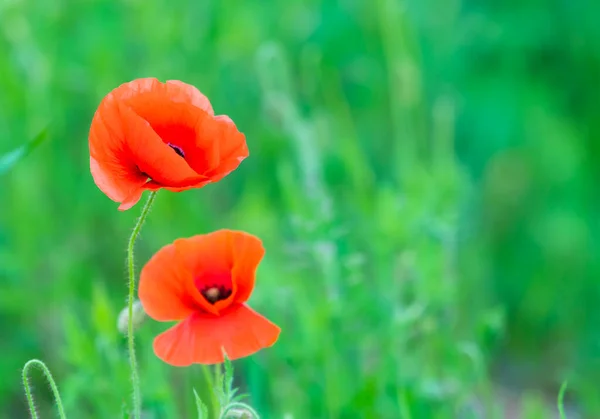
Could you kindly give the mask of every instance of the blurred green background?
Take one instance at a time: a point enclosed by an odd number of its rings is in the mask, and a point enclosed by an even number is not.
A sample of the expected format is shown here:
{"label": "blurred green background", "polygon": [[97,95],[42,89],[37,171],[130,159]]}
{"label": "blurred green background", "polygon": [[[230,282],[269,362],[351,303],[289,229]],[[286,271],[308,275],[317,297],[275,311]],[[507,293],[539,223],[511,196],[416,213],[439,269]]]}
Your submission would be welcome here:
{"label": "blurred green background", "polygon": [[[236,363],[236,381],[264,418],[450,418],[553,417],[558,386],[568,378],[568,417],[600,417],[600,189],[597,185],[600,168],[600,4],[589,1],[359,0],[127,1],[14,0],[0,2],[0,155],[19,147],[50,123],[47,141],[0,179],[0,418],[27,418],[19,370],[30,357],[45,359],[58,380],[68,414],[74,418],[117,418],[130,396],[126,344],[114,325],[126,298],[125,246],[141,204],[124,213],[96,188],[89,173],[88,130],[95,107],[111,89],[134,78],[150,76],[193,83],[210,98],[217,113],[230,115],[247,137],[251,157],[220,183],[186,193],[161,193],[137,244],[138,268],[163,245],[177,238],[224,228],[242,229],[262,237],[267,250],[251,305],[284,329],[277,345]],[[140,332],[137,344],[147,418],[193,418],[193,386],[201,392],[204,384],[200,366],[183,369],[163,365],[152,353],[152,337],[169,325],[148,321]],[[52,418],[52,403],[42,379],[33,378],[41,417]]]}

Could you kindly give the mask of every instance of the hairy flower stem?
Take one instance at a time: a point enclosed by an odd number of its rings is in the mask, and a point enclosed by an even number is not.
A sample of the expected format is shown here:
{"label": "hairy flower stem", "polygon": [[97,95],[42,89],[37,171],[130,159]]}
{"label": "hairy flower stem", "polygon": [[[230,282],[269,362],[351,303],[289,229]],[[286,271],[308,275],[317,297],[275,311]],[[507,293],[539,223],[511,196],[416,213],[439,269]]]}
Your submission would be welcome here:
{"label": "hairy flower stem", "polygon": [[59,391],[50,371],[43,361],[32,359],[26,363],[22,371],[22,378],[31,416],[32,419],[38,419],[38,418],[28,378],[29,369],[34,366],[38,367],[44,374],[49,384],[55,400],[58,410],[60,419],[66,419],[66,417]]}
{"label": "hairy flower stem", "polygon": [[127,253],[129,278],[128,313],[128,346],[131,374],[131,378],[133,389],[133,419],[141,419],[141,395],[139,375],[138,372],[134,341],[133,307],[135,292],[135,276],[134,253],[134,248],[135,242],[140,232],[141,228],[149,213],[151,207],[155,199],[157,191],[151,192],[139,218],[134,228],[129,241]]}
{"label": "hairy flower stem", "polygon": [[236,409],[239,418],[260,419],[259,414],[251,407],[245,403],[237,402],[231,402],[226,406],[224,407],[220,416],[220,419],[227,419]]}

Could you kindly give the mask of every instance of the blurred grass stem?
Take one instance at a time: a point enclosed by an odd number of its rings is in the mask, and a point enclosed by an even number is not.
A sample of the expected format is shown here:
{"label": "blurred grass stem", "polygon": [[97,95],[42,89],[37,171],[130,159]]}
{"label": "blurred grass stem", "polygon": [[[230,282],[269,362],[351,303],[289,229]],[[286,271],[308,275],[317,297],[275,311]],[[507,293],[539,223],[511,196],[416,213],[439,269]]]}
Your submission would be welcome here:
{"label": "blurred grass stem", "polygon": [[219,417],[220,407],[219,401],[216,395],[215,390],[215,383],[219,381],[217,376],[218,372],[218,368],[213,368],[207,365],[202,365],[202,373],[205,379],[207,388],[208,388],[211,400],[211,408],[213,409],[213,413],[215,417]]}
{"label": "blurred grass stem", "polygon": [[129,283],[128,308],[128,346],[131,374],[131,380],[133,388],[133,415],[134,419],[141,419],[141,392],[135,352],[133,318],[133,307],[135,291],[135,276],[134,253],[134,248],[135,242],[148,215],[151,207],[155,199],[157,192],[155,191],[150,193],[148,199],[136,224],[129,240],[127,255],[128,261]]}
{"label": "blurred grass stem", "polygon": [[28,378],[29,369],[34,366],[38,367],[44,374],[49,384],[55,400],[59,413],[60,419],[66,419],[66,416],[58,388],[49,369],[44,362],[33,358],[26,363],[22,371],[22,378],[31,416],[32,419],[38,419],[38,418]]}

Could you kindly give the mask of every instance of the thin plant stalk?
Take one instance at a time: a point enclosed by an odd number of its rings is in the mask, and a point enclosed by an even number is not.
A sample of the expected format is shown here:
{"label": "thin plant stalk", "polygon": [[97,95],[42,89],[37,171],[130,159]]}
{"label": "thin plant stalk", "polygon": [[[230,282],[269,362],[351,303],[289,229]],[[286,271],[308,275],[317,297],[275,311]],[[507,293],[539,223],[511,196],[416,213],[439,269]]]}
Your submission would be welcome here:
{"label": "thin plant stalk", "polygon": [[60,419],[66,419],[66,416],[59,391],[57,386],[50,371],[43,361],[35,359],[31,359],[26,363],[22,371],[22,378],[31,416],[32,419],[38,419],[34,401],[28,378],[29,369],[34,366],[39,368],[44,374],[49,384],[55,400],[59,414]]}
{"label": "thin plant stalk", "polygon": [[251,419],[260,419],[259,415],[253,408],[248,405],[244,403],[236,402],[231,402],[224,408],[219,418],[222,419],[226,419],[231,412],[235,409],[237,409],[245,412],[244,417],[251,417]]}
{"label": "thin plant stalk", "polygon": [[133,415],[134,419],[141,419],[141,391],[135,351],[134,336],[133,313],[133,307],[135,292],[135,276],[134,253],[134,248],[135,242],[148,215],[151,207],[156,197],[156,191],[152,191],[142,210],[142,212],[134,228],[129,241],[127,253],[129,280],[128,309],[128,346],[131,374],[131,379],[133,390]]}
{"label": "thin plant stalk", "polygon": [[564,408],[564,397],[567,387],[567,381],[564,381],[561,386],[559,391],[557,403],[559,414],[559,418],[562,419],[566,419],[566,416]]}
{"label": "thin plant stalk", "polygon": [[206,382],[207,386],[210,391],[209,392],[211,399],[211,405],[214,414],[218,416],[220,411],[220,404],[218,399],[215,393],[215,383],[217,382],[216,377],[216,369],[213,371],[212,367],[207,365],[202,365],[202,372]]}

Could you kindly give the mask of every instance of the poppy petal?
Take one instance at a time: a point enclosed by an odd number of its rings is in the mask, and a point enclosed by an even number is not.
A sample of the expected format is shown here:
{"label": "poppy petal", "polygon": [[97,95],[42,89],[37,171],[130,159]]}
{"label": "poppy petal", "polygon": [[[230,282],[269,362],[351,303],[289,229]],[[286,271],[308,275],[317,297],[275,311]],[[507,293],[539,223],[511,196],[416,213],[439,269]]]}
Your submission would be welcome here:
{"label": "poppy petal", "polygon": [[236,169],[243,160],[248,157],[249,153],[246,141],[244,134],[239,131],[233,121],[227,116],[222,115],[214,117],[213,122],[198,130],[198,137],[203,137],[214,138],[215,145],[218,149],[217,158],[212,160],[208,171],[204,173],[215,183]]}
{"label": "poppy petal", "polygon": [[157,78],[141,78],[123,84],[113,90],[112,94],[119,100],[128,100],[147,93],[151,93],[164,103],[169,102],[188,103],[206,112],[211,115],[215,114],[208,98],[204,95],[195,87],[186,83],[176,80],[169,80],[165,83],[160,82]]}
{"label": "poppy petal", "polygon": [[[174,243],[180,257],[179,262],[183,269],[191,273],[197,291],[194,295],[199,306],[206,311],[216,314],[225,309],[230,305],[236,292],[236,286],[231,276],[233,263],[231,248],[231,243],[235,234],[246,234],[227,230],[219,230],[208,234],[199,235],[186,239],[178,239]],[[232,292],[228,297],[213,304],[209,303],[200,291],[216,285],[224,285]],[[223,283],[225,277],[228,283]]]}
{"label": "poppy petal", "polygon": [[225,116],[218,116],[214,117],[193,107],[186,107],[181,104],[174,103],[154,109],[150,107],[148,100],[136,105],[135,110],[151,123],[152,127],[165,142],[175,145],[184,152],[186,162],[198,173],[204,175],[214,183],[236,169],[249,154],[244,134],[239,131],[231,119]]}
{"label": "poppy petal", "polygon": [[177,80],[169,80],[166,82],[167,90],[167,94],[171,100],[176,102],[180,101],[184,102],[188,102],[197,107],[203,110],[209,114],[214,116],[214,111],[210,102],[207,97],[200,92],[196,87]]}
{"label": "poppy petal", "polygon": [[[110,199],[116,202],[123,202],[126,198],[131,197],[129,201],[133,200],[127,208],[131,207],[139,200],[140,196],[135,199],[135,192],[147,181],[146,177],[136,175],[126,168],[126,164],[120,161],[116,160],[109,166],[102,164],[91,155],[90,160],[90,170],[94,181],[100,190],[106,194]],[[117,176],[113,175],[116,173],[120,175]]]}
{"label": "poppy petal", "polygon": [[198,188],[221,179],[239,166],[240,162],[249,155],[245,137],[227,116],[215,116],[209,100],[195,87],[176,80],[169,80],[165,84],[154,78],[142,78],[123,84],[112,91],[103,99],[92,121],[89,138],[91,171],[95,181],[102,191],[112,199],[121,203],[120,210],[128,209],[138,202],[144,190],[155,190],[163,188],[176,192],[192,188]]}
{"label": "poppy petal", "polygon": [[156,183],[176,187],[184,187],[206,180],[205,176],[199,175],[167,144],[157,134],[148,123],[129,108],[116,102],[118,108],[125,137],[127,141],[127,145],[139,171],[143,172]]}
{"label": "poppy petal", "polygon": [[127,210],[134,206],[140,199],[143,192],[145,188],[145,186],[141,186],[143,187],[138,188],[133,192],[125,198],[121,200],[121,203],[117,210],[123,211]]}
{"label": "poppy petal", "polygon": [[203,364],[214,364],[224,362],[223,349],[229,358],[233,360],[252,355],[261,349],[274,345],[280,333],[280,328],[250,308],[245,305],[235,305],[220,316],[214,316],[209,314],[195,313],[188,318],[156,337],[153,344],[155,353],[160,359],[169,364],[176,366],[187,366],[194,363]]}
{"label": "poppy petal", "polygon": [[201,298],[193,283],[193,276],[180,261],[181,259],[174,244],[170,244],[159,250],[146,264],[141,271],[138,292],[139,298],[146,313],[155,320],[162,321],[182,320],[198,310],[196,299]]}
{"label": "poppy petal", "polygon": [[172,187],[185,187],[208,181],[206,177],[199,175],[189,167],[187,163],[153,131],[149,124],[129,108],[108,95],[100,106],[94,117],[90,131],[90,167],[94,180],[99,188],[114,201],[123,203],[122,209],[129,208],[137,202],[149,177],[159,184],[167,184]]}
{"label": "poppy petal", "polygon": [[232,249],[234,265],[232,271],[232,279],[236,287],[235,302],[242,303],[248,300],[253,290],[258,266],[265,254],[265,250],[261,240],[257,237],[247,233],[240,232],[234,235],[232,242]]}
{"label": "poppy petal", "polygon": [[136,167],[132,157],[125,143],[123,128],[118,114],[114,108],[108,108],[101,105],[94,116],[89,135],[90,161],[90,167],[93,178],[97,186],[111,199],[117,202],[121,202],[147,181],[147,177],[142,174]]}
{"label": "poppy petal", "polygon": [[[221,166],[229,173],[238,166],[241,160],[235,160],[235,165],[231,168],[230,158],[221,157],[221,147],[227,147],[228,155],[235,153],[244,154],[244,150],[239,151],[240,147],[246,147],[245,155],[247,155],[247,147],[245,141],[245,136],[238,131],[233,124],[225,121],[220,117],[216,117],[201,109],[188,103],[170,101],[164,98],[164,92],[159,90],[145,93],[128,100],[127,103],[135,113],[148,123],[165,144],[179,151],[178,157],[183,158],[196,173],[204,175],[208,178],[215,178],[215,174],[221,175]],[[218,178],[224,177],[226,173]]]}
{"label": "poppy petal", "polygon": [[227,274],[231,282],[231,295],[227,298],[217,302],[213,305],[208,304],[202,295],[197,303],[208,311],[213,309],[217,312],[224,309],[234,302],[242,303],[248,300],[254,288],[257,267],[264,256],[265,251],[260,239],[246,232],[223,229],[208,234],[195,236],[188,239],[178,239],[175,244],[181,256],[181,261],[188,272],[192,272],[195,278],[195,283],[199,289],[216,285],[215,278]]}
{"label": "poppy petal", "polygon": [[124,199],[122,200],[121,205],[117,208],[122,211],[129,209],[137,203],[141,197],[142,193],[146,190],[151,191],[157,191],[161,189],[165,189],[174,192],[181,192],[187,190],[191,188],[199,188],[205,185],[211,181],[207,179],[202,179],[197,182],[185,187],[165,187],[161,185],[154,181],[148,181]]}
{"label": "poppy petal", "polygon": [[166,187],[153,181],[149,181],[141,187],[141,191],[140,194],[144,190],[152,191],[156,191],[160,189],[164,189],[168,190],[172,192],[181,192],[187,190],[191,188],[199,188],[206,185],[206,184],[210,183],[210,179],[203,179],[189,186],[183,187]]}

